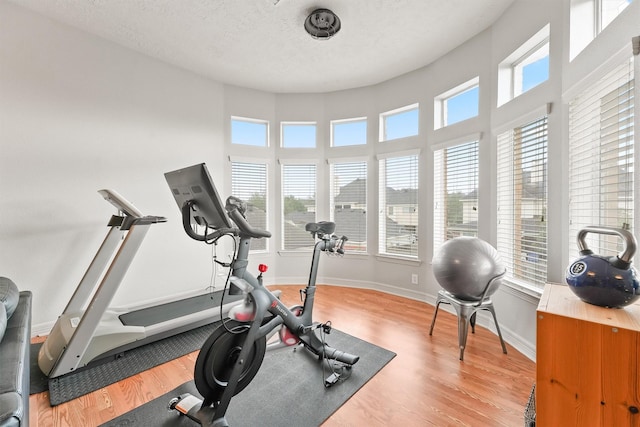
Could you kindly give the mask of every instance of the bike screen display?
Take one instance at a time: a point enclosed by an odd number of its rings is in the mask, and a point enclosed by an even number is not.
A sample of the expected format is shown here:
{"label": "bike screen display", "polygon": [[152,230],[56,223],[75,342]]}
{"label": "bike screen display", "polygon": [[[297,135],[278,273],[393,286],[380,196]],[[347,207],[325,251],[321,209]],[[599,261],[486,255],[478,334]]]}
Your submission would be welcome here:
{"label": "bike screen display", "polygon": [[195,209],[193,213],[193,217],[196,222],[200,222],[204,220],[208,226],[215,229],[222,228],[231,228],[232,224],[224,208],[224,204],[220,198],[205,164],[201,163],[196,165],[165,173],[165,178],[180,209],[188,202],[193,202]]}

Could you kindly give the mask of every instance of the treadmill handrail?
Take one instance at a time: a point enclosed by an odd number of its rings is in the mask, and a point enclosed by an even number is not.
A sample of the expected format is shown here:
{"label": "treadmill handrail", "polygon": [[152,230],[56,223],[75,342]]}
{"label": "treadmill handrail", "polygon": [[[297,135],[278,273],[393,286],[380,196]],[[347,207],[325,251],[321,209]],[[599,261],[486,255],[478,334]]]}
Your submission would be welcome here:
{"label": "treadmill handrail", "polygon": [[124,217],[122,221],[121,230],[128,230],[134,225],[146,225],[158,223],[162,223],[167,222],[167,218],[160,216],[154,216],[148,215],[141,217],[132,217],[128,216]]}

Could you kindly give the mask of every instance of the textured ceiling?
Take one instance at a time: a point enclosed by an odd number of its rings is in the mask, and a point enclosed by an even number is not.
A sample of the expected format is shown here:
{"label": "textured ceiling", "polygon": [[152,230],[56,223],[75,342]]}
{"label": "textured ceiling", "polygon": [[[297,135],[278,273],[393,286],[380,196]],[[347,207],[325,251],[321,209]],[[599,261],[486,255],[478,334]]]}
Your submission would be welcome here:
{"label": "textured ceiling", "polygon": [[[514,0],[9,0],[14,3],[137,51],[225,83],[277,93],[327,92],[375,84],[425,66],[490,26]],[[315,40],[304,31],[303,22],[310,12],[320,7],[331,9],[341,20],[342,30],[330,40]]]}

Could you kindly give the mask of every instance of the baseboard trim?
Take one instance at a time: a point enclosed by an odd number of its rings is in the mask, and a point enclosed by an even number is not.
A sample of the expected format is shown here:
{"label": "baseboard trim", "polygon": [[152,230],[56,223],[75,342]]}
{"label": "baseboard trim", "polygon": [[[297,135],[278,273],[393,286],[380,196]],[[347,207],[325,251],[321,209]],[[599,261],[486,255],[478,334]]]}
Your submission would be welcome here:
{"label": "baseboard trim", "polygon": [[31,338],[43,336],[47,336],[48,335],[55,324],[55,322],[44,322],[46,323],[34,324],[32,325],[31,332]]}

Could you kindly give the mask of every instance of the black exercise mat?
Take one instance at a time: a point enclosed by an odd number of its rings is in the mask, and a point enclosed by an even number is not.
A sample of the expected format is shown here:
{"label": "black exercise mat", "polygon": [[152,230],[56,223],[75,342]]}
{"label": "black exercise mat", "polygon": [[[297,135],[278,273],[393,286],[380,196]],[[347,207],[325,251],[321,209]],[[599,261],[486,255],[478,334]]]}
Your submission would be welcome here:
{"label": "black exercise mat", "polygon": [[50,404],[55,406],[104,387],[131,376],[199,349],[213,330],[217,327],[217,323],[213,323],[127,351],[119,358],[94,366],[80,370],[78,372],[49,380],[42,374],[37,364],[38,351],[33,343],[31,350],[31,394],[49,390]]}
{"label": "black exercise mat", "polygon": [[42,343],[36,343],[30,345],[30,389],[29,394],[35,394],[40,393],[48,390],[48,377],[42,373],[38,365],[38,354]]}
{"label": "black exercise mat", "polygon": [[[324,379],[329,373],[326,366],[323,373],[323,363],[304,349],[299,348],[294,351],[290,348],[267,352],[259,372],[247,388],[233,398],[227,412],[227,420],[232,427],[279,426],[314,427],[319,425],[330,416],[394,357],[395,353],[333,329],[326,341],[334,347],[360,356],[360,360],[351,370],[348,378],[328,388],[324,388]],[[163,427],[176,426],[192,427],[196,424],[186,417],[166,408],[169,400],[184,393],[190,393],[199,396],[192,380],[164,395],[102,425],[102,427],[145,426]]]}

